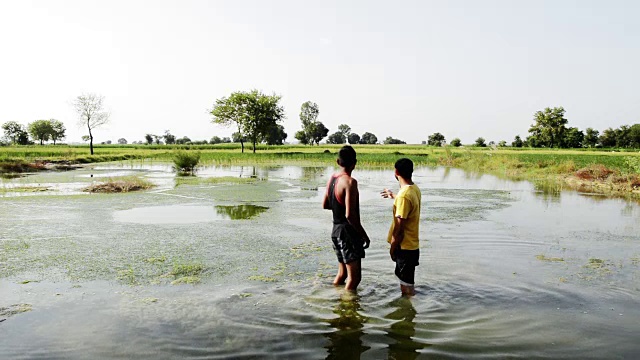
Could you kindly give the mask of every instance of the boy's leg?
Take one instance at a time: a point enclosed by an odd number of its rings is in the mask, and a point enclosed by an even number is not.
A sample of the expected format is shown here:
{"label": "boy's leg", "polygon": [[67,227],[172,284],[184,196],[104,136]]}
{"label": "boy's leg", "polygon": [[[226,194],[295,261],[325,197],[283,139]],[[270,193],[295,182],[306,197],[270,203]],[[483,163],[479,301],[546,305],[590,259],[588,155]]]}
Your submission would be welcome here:
{"label": "boy's leg", "polygon": [[339,265],[337,274],[333,282],[333,285],[341,285],[345,284],[345,281],[348,275],[346,265],[343,263],[338,263],[338,265]]}
{"label": "boy's leg", "polygon": [[415,290],[414,285],[405,285],[401,284],[400,286],[402,295],[405,296],[414,296],[415,294]]}
{"label": "boy's leg", "polygon": [[346,290],[355,290],[359,284],[361,280],[361,260],[359,259],[346,264],[347,273],[348,275],[345,287]]}

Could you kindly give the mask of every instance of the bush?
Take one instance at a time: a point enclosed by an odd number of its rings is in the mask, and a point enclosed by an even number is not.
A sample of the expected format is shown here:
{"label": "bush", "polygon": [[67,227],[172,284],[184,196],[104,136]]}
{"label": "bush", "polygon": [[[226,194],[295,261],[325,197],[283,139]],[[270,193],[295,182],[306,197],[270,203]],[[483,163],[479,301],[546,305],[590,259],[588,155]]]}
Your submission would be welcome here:
{"label": "bush", "polygon": [[195,169],[200,160],[200,153],[198,152],[193,153],[186,151],[176,151],[173,157],[174,165],[174,169],[180,174],[193,174],[195,171]]}

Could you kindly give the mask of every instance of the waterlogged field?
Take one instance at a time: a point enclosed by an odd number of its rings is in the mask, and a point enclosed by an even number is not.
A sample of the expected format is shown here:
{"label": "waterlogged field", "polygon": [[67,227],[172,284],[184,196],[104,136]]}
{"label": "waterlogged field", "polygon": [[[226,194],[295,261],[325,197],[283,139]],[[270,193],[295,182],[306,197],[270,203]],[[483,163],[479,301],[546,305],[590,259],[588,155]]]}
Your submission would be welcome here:
{"label": "waterlogged field", "polygon": [[[640,206],[635,202],[549,188],[446,168],[418,167],[414,179],[423,191],[422,254],[416,277],[418,295],[410,299],[400,297],[386,241],[392,203],[377,194],[383,187],[397,187],[392,171],[385,168],[356,169],[354,176],[359,180],[363,222],[373,241],[363,262],[363,281],[356,296],[330,285],[337,264],[330,243],[331,214],[319,206],[332,167],[213,165],[200,169],[197,177],[176,178],[169,163],[154,160],[99,164],[64,172],[43,172],[0,181],[0,346],[3,358],[149,358],[398,358],[634,358],[640,351],[637,341],[640,315]],[[81,190],[94,183],[118,177],[138,177],[156,184],[151,190],[122,194],[89,194]]]}

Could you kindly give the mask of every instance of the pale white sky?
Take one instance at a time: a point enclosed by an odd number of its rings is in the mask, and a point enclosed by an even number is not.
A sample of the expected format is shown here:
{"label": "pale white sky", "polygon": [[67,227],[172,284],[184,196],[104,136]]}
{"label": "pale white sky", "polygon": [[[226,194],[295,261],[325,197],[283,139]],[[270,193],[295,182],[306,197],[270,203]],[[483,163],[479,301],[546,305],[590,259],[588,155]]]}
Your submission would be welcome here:
{"label": "pale white sky", "polygon": [[416,144],[438,130],[449,140],[458,137],[470,144],[480,135],[488,141],[511,140],[517,134],[525,137],[534,112],[548,106],[565,106],[570,127],[602,129],[640,122],[640,1],[512,1],[257,1],[117,1],[52,1],[0,0],[0,123],[12,120],[25,124],[34,120],[53,118],[63,121],[68,129],[68,142],[78,142],[86,130],[78,128],[69,102],[84,91],[102,94],[112,115],[110,124],[95,131],[96,141],[142,140],[146,133],[162,134],[168,128],[175,136],[209,140],[213,135],[230,136],[233,130],[212,125],[208,111],[216,99],[237,90],[257,89],[282,95],[287,117],[284,123],[289,142],[300,128],[299,111],[302,102],[312,100],[320,106],[320,119],[333,133],[342,122],[350,125],[355,133],[372,132],[380,139],[391,136]]}

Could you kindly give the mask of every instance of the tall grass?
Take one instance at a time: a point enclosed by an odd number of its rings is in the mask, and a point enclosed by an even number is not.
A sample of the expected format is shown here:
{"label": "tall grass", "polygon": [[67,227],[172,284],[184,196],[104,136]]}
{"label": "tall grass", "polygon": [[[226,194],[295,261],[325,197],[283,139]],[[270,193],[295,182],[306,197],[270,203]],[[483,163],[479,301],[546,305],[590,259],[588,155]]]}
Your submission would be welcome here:
{"label": "tall grass", "polygon": [[201,155],[200,152],[176,151],[173,155],[174,169],[180,174],[184,175],[189,174],[193,175],[200,160]]}

